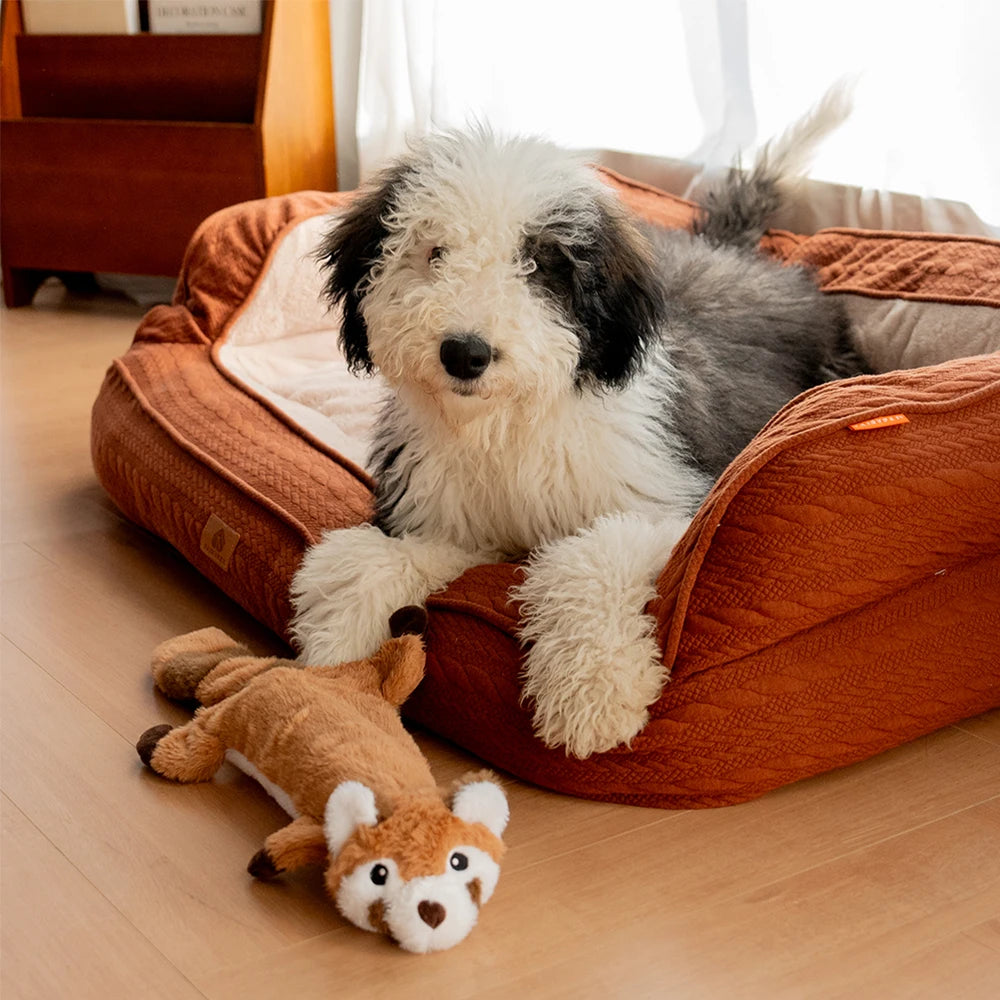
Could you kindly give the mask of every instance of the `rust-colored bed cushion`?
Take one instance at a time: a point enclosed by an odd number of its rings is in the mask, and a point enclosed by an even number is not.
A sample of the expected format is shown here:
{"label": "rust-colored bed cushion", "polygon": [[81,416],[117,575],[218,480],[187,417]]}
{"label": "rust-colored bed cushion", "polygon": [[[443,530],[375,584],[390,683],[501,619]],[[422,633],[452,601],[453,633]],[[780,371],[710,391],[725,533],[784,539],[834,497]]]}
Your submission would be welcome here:
{"label": "rust-colored bed cushion", "polygon": [[[770,253],[814,268],[825,290],[846,296],[852,316],[876,353],[887,321],[925,341],[920,354],[953,359],[816,388],[785,406],[723,474],[663,571],[651,607],[672,678],[634,744],[580,761],[546,748],[532,735],[530,710],[520,704],[517,610],[505,597],[519,571],[517,565],[477,566],[430,600],[427,677],[405,708],[411,718],[516,776],[574,795],[663,807],[715,806],[744,801],[785,783],[850,763],[1000,703],[1000,353],[959,357],[963,343],[979,351],[1000,343],[1000,244],[984,239],[828,229],[811,237],[772,232],[764,244]],[[362,469],[284,415],[271,401],[230,374],[219,360],[219,344],[260,290],[276,248],[295,226],[342,203],[347,196],[307,192],[233,207],[208,219],[191,241],[174,305],[151,310],[128,353],[112,364],[93,411],[93,454],[98,477],[127,516],[168,540],[196,567],[279,635],[287,636],[288,585],[306,546],[328,529],[362,523],[371,512],[370,481]],[[686,226],[693,208],[679,199],[608,173],[630,210],[665,225]],[[855,431],[850,426],[899,413],[907,419]]]}

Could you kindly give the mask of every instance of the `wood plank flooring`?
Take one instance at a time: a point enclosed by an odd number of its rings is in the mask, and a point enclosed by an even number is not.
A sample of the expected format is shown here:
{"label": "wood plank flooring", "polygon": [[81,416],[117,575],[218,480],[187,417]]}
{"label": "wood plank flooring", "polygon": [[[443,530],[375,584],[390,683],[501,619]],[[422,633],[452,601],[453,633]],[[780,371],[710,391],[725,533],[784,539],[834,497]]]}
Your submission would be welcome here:
{"label": "wood plank flooring", "polygon": [[[1000,711],[943,730],[858,765],[776,791],[753,803],[721,810],[666,812],[573,800],[510,781],[509,850],[499,888],[470,938],[452,952],[413,957],[344,923],[325,899],[318,875],[304,874],[270,886],[253,883],[243,866],[284,815],[252,781],[227,766],[210,785],[175,787],[143,771],[132,745],[147,725],[184,719],[184,711],[153,694],[146,667],[153,646],[169,636],[214,623],[263,652],[278,648],[270,634],[189,568],[169,547],[127,522],[105,498],[89,467],[89,410],[109,361],[126,349],[143,310],[115,295],[74,296],[49,283],[29,309],[2,312],[2,624],[0,712],[2,1000],[358,998],[691,998],[991,1000],[1000,995]],[[474,764],[469,757],[425,734],[417,736],[444,780]]]}

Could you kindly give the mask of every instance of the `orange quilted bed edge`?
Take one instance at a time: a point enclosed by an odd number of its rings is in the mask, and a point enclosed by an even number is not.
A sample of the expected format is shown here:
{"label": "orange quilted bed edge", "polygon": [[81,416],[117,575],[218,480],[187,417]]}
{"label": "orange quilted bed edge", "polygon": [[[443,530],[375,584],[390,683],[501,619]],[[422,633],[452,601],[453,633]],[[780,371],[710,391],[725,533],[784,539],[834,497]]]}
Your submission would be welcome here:
{"label": "orange quilted bed edge", "polygon": [[[577,796],[669,808],[716,806],[745,801],[781,785],[859,760],[1000,703],[1000,357],[987,355],[821,387],[796,399],[777,415],[720,479],[662,574],[651,606],[672,678],[634,744],[580,761],[544,747],[532,734],[529,710],[519,703],[517,609],[505,597],[519,570],[513,565],[477,567],[430,600],[427,677],[404,709],[410,718],[521,779]],[[306,546],[327,529],[361,523],[370,515],[370,486],[363,472],[299,431],[267,404],[223,374],[212,360],[212,345],[257,286],[277,240],[296,222],[341,203],[345,196],[307,192],[233,207],[207,220],[191,242],[174,305],[150,311],[129,351],[112,365],[93,409],[94,469],[124,514],[164,538],[207,577],[278,634],[287,637],[289,583]],[[771,233],[769,251],[813,266],[828,291],[1000,308],[1000,244],[954,237],[833,230],[808,237]],[[634,211],[667,225],[687,225],[691,205],[610,173],[608,179]],[[853,432],[851,423],[904,412],[909,423]]]}

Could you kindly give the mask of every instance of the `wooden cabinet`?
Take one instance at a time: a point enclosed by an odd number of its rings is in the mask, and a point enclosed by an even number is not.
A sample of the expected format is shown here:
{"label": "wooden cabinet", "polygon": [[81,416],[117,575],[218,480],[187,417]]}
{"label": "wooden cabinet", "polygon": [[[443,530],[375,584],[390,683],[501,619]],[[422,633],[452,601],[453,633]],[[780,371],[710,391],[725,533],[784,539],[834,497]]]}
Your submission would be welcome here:
{"label": "wooden cabinet", "polygon": [[178,272],[186,245],[198,223],[217,209],[245,200],[306,189],[335,190],[336,173],[328,13],[328,0],[268,0],[261,35],[217,35],[52,36],[23,34],[18,3],[3,2],[2,115],[0,122],[0,249],[7,306],[27,304],[46,275],[63,272],[111,272],[172,276]]}

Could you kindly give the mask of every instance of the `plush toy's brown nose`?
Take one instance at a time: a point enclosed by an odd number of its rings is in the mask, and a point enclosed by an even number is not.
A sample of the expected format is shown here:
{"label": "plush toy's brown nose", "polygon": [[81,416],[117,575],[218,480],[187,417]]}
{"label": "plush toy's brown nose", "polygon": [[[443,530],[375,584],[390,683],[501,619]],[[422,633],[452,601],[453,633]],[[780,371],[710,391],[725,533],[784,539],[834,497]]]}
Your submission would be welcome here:
{"label": "plush toy's brown nose", "polygon": [[425,900],[419,903],[417,908],[419,915],[424,922],[432,928],[436,928],[445,920],[446,914],[446,910],[442,904]]}

